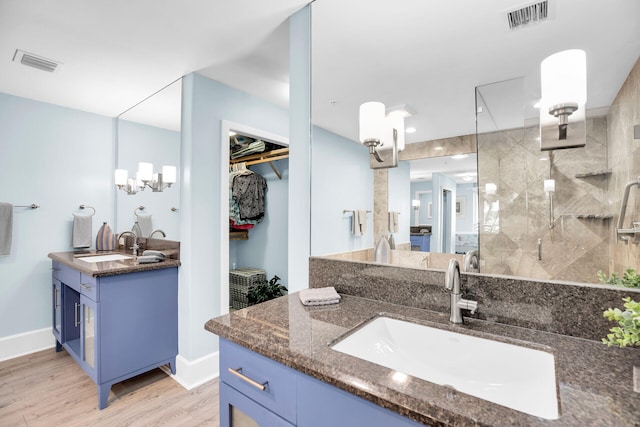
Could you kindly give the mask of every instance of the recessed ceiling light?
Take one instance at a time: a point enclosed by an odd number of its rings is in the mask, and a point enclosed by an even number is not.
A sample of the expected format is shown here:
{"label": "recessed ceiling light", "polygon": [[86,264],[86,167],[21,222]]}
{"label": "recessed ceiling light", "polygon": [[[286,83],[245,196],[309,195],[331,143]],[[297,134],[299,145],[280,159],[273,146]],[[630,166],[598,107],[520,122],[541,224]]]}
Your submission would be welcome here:
{"label": "recessed ceiling light", "polygon": [[467,157],[469,155],[465,154],[457,154],[459,155],[454,155],[450,157],[453,159],[462,159]]}
{"label": "recessed ceiling light", "polygon": [[408,106],[403,104],[403,105],[394,106],[392,107],[388,107],[386,110],[386,115],[389,116],[399,116],[405,118],[413,116],[415,112],[412,108]]}
{"label": "recessed ceiling light", "polygon": [[443,150],[444,147],[440,146],[436,146],[438,147],[434,147],[434,150]]}
{"label": "recessed ceiling light", "polygon": [[536,108],[540,108],[541,106],[541,100],[538,100],[537,102],[533,104],[533,107]]}
{"label": "recessed ceiling light", "polygon": [[408,127],[405,129],[405,133],[412,134],[410,133],[414,133],[416,132],[416,128],[414,127]]}

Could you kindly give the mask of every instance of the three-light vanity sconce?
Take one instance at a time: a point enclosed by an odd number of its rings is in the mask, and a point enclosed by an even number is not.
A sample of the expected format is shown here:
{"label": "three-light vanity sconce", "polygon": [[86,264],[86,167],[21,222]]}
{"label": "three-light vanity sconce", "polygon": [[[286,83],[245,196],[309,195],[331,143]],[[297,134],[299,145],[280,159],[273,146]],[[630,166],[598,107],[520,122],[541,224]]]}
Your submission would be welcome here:
{"label": "three-light vanity sconce", "polygon": [[161,173],[153,173],[153,164],[144,162],[138,163],[138,170],[135,178],[129,178],[127,169],[115,169],[115,185],[120,189],[131,195],[135,194],[139,191],[143,191],[147,187],[151,188],[153,192],[161,192],[176,182],[176,166],[164,165]]}

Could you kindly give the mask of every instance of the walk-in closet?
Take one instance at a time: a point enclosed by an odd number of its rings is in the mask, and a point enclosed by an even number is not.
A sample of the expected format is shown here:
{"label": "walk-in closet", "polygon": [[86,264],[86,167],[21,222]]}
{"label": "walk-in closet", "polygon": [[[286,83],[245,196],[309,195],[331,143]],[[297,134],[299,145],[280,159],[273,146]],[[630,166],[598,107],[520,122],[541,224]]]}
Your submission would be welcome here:
{"label": "walk-in closet", "polygon": [[288,204],[289,148],[286,144],[269,140],[256,135],[248,135],[230,131],[229,137],[229,309],[241,309],[252,303],[250,292],[251,287],[270,281],[288,287]]}

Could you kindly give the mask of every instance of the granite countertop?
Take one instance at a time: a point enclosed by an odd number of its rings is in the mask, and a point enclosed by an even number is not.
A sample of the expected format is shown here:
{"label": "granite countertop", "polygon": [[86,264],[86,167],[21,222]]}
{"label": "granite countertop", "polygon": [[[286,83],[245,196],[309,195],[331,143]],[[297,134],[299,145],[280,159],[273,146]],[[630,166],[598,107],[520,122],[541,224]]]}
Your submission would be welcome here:
{"label": "granite countertop", "polygon": [[[292,368],[387,408],[419,422],[433,426],[453,425],[458,426],[585,426],[640,426],[640,393],[634,392],[632,382],[634,365],[640,367],[640,349],[610,348],[599,342],[546,332],[472,319],[462,326],[448,323],[448,314],[414,308],[344,294],[339,305],[307,308],[300,303],[298,293],[286,296],[209,320],[204,327],[209,331]],[[560,408],[560,419],[548,420],[527,414],[413,377],[403,382],[394,381],[392,370],[330,349],[328,344],[349,331],[382,313],[393,317],[464,333],[496,337],[500,340],[517,340],[523,345],[535,347],[546,346],[555,354]]]}
{"label": "granite countertop", "polygon": [[[176,259],[168,258],[161,262],[140,264],[130,251],[119,250],[109,251],[92,251],[72,252],[65,252],[49,253],[48,257],[55,261],[79,271],[87,275],[95,277],[108,276],[160,269],[181,266],[180,260]],[[100,262],[90,262],[82,261],[83,257],[94,255],[107,255],[109,254],[119,254],[132,257],[128,259]],[[168,251],[163,251],[169,256]]]}

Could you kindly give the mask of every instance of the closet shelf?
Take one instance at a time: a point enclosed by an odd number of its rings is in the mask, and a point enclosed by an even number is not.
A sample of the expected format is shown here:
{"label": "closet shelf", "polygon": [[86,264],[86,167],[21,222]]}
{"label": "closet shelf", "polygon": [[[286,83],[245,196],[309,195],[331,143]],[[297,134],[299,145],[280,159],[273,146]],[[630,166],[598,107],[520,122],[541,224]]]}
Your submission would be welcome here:
{"label": "closet shelf", "polygon": [[230,230],[229,235],[229,240],[248,240],[248,230]]}
{"label": "closet shelf", "polygon": [[239,158],[234,159],[230,159],[230,164],[240,163],[244,162],[248,166],[256,164],[264,163],[287,158],[289,157],[289,148],[283,148],[256,154],[246,156]]}
{"label": "closet shelf", "polygon": [[272,162],[278,160],[285,159],[289,157],[289,148],[287,147],[273,150],[261,153],[250,155],[239,158],[234,159],[230,159],[230,164],[244,163],[248,166],[256,164],[259,164],[268,162],[271,168],[279,179],[282,179],[282,175],[276,168]]}

